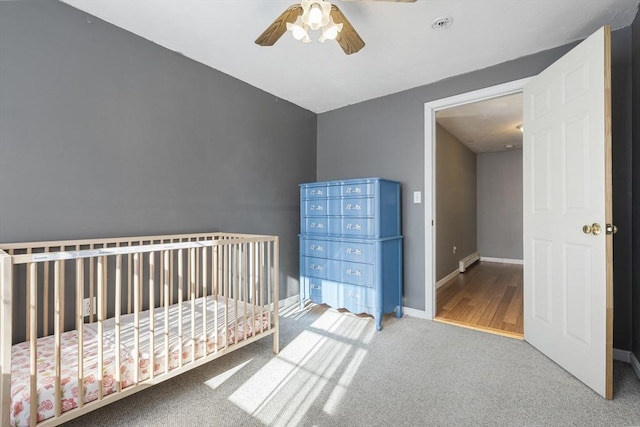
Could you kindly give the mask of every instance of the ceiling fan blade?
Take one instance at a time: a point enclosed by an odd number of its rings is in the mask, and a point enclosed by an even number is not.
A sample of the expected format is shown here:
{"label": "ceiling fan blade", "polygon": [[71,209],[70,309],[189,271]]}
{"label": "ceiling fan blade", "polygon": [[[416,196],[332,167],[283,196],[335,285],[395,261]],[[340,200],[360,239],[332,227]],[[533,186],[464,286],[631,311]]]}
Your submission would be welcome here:
{"label": "ceiling fan blade", "polygon": [[262,46],[271,46],[287,31],[286,24],[294,22],[298,16],[302,15],[302,7],[299,3],[291,6],[287,9],[255,40],[255,43]]}
{"label": "ceiling fan blade", "polygon": [[365,45],[365,43],[348,20],[335,4],[331,4],[331,16],[336,24],[342,23],[344,28],[337,34],[336,40],[347,55],[355,53],[362,49]]}

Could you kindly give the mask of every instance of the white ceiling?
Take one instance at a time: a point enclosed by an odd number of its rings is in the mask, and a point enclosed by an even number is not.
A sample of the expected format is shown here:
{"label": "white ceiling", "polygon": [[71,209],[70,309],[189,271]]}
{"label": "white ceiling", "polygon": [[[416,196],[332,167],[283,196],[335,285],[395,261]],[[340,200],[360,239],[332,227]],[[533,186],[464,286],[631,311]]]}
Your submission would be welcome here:
{"label": "white ceiling", "polygon": [[[523,135],[517,126],[522,124],[523,110],[523,93],[514,94],[440,110],[436,114],[437,122],[471,150],[477,154],[509,150],[517,150],[522,148]],[[513,147],[504,147],[510,145]]]}
{"label": "white ceiling", "polygon": [[[314,112],[319,113],[426,84],[584,38],[601,26],[609,23],[615,29],[629,25],[633,20],[640,0],[419,0],[414,3],[352,1],[336,3],[367,44],[360,52],[346,56],[335,42],[318,43],[316,33],[312,44],[301,44],[286,33],[273,47],[259,47],[253,40],[295,0],[62,0],[70,5],[266,91]],[[444,15],[453,16],[453,25],[445,30],[434,31],[430,26],[433,20]]]}

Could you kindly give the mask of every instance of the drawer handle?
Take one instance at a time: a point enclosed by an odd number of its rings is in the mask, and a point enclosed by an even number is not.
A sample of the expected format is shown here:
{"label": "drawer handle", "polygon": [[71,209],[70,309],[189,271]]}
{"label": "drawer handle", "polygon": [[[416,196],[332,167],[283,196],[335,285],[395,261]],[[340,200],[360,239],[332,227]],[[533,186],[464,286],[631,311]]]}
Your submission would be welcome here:
{"label": "drawer handle", "polygon": [[362,206],[359,204],[353,204],[349,203],[346,205],[346,209],[349,210],[362,210]]}
{"label": "drawer handle", "polygon": [[350,290],[347,291],[347,296],[351,297],[355,299],[359,299],[361,298],[361,294],[358,292],[354,292]]}
{"label": "drawer handle", "polygon": [[363,252],[359,249],[355,248],[346,248],[346,253],[348,254],[361,255],[362,253]]}
{"label": "drawer handle", "polygon": [[319,265],[311,264],[310,267],[311,270],[316,270],[321,271],[323,270],[323,266],[321,265]]}
{"label": "drawer handle", "polygon": [[359,277],[363,276],[362,275],[362,271],[356,269],[352,269],[350,268],[346,270],[346,274],[349,275]]}
{"label": "drawer handle", "polygon": [[323,191],[321,190],[311,190],[310,193],[310,195],[314,196],[316,195],[321,196],[323,195]]}
{"label": "drawer handle", "polygon": [[324,228],[324,224],[322,223],[317,223],[313,222],[315,223],[311,223],[311,228],[315,228],[322,229]]}
{"label": "drawer handle", "polygon": [[323,211],[323,206],[321,205],[311,205],[311,211]]}
{"label": "drawer handle", "polygon": [[362,229],[362,225],[360,224],[355,224],[349,223],[346,225],[346,229],[351,230],[360,230]]}
{"label": "drawer handle", "polygon": [[321,285],[318,285],[311,283],[311,289],[314,290],[321,290]]}
{"label": "drawer handle", "polygon": [[345,191],[347,194],[354,193],[361,193],[362,191],[361,187],[347,187]]}
{"label": "drawer handle", "polygon": [[311,251],[315,251],[322,252],[323,251],[323,247],[319,245],[310,244],[310,249]]}

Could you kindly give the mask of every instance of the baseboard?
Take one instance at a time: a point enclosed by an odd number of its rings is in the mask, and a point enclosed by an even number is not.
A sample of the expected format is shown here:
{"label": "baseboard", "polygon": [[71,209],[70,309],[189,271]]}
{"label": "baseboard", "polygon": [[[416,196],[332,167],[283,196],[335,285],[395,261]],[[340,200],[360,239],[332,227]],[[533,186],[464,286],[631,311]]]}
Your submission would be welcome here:
{"label": "baseboard", "polygon": [[279,309],[285,309],[294,304],[298,304],[299,302],[299,295],[295,295],[279,300]]}
{"label": "baseboard", "polygon": [[457,269],[455,270],[443,278],[436,282],[436,289],[440,288],[443,285],[458,275],[461,272]]}
{"label": "baseboard", "polygon": [[408,316],[411,317],[429,320],[427,316],[426,311],[420,310],[415,309],[407,307],[403,307],[402,310],[403,310],[403,314]]}
{"label": "baseboard", "polygon": [[630,353],[630,363],[635,373],[639,380],[640,380],[640,362],[636,357],[634,353]]}
{"label": "baseboard", "polygon": [[459,270],[461,273],[465,272],[467,267],[468,267],[480,259],[480,255],[477,251],[467,256],[459,261]]}
{"label": "baseboard", "polygon": [[489,262],[499,263],[512,264],[516,264],[523,265],[523,260],[519,259],[498,258],[490,257],[480,257],[480,261]]}
{"label": "baseboard", "polygon": [[633,352],[625,350],[615,349],[614,347],[613,352],[613,360],[629,363],[634,371],[639,380],[640,378],[640,363]]}
{"label": "baseboard", "polygon": [[613,360],[620,361],[627,363],[630,363],[631,359],[631,352],[626,350],[622,350],[614,348],[613,351]]}

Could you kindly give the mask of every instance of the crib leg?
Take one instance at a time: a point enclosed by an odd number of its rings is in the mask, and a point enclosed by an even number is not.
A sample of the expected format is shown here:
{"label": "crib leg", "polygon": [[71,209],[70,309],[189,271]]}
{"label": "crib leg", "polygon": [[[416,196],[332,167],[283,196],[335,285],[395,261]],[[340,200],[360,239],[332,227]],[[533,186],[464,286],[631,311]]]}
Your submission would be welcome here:
{"label": "crib leg", "polygon": [[273,352],[276,354],[280,353],[279,352],[279,331],[277,328],[273,335]]}
{"label": "crib leg", "polygon": [[0,249],[0,425],[8,427],[10,418],[11,366],[12,340],[12,306],[13,302],[12,295],[12,260],[10,256]]}

